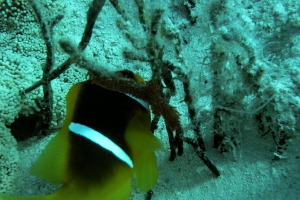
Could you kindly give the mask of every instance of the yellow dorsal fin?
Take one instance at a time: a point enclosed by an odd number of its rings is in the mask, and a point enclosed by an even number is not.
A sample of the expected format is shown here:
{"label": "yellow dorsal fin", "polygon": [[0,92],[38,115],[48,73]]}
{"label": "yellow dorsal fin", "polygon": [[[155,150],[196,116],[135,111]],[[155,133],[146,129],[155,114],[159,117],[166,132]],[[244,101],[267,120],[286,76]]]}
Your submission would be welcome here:
{"label": "yellow dorsal fin", "polygon": [[33,165],[30,172],[34,175],[38,176],[48,181],[53,184],[59,184],[67,181],[68,177],[67,176],[67,164],[69,152],[70,145],[69,144],[69,136],[68,125],[70,124],[75,107],[77,97],[80,89],[83,83],[78,83],[72,87],[68,93],[67,98],[67,115],[62,128],[56,136],[52,138],[36,161]]}

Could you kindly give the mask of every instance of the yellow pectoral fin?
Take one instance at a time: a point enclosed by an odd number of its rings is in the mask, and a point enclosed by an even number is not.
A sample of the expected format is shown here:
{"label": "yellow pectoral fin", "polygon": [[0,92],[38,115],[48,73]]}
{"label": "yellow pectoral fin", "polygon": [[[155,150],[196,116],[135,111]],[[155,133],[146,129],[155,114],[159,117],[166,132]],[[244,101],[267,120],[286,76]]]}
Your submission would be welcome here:
{"label": "yellow pectoral fin", "polygon": [[150,130],[150,129],[145,122],[144,118],[148,119],[147,118],[147,116],[146,116],[138,114],[136,116],[131,119],[127,126],[125,134],[125,139],[126,141],[132,149],[138,149],[144,151],[154,151],[158,150],[162,148],[162,145],[159,139],[153,135],[153,134]]}
{"label": "yellow pectoral fin", "polygon": [[67,181],[67,166],[69,146],[68,141],[68,136],[67,129],[63,128],[56,136],[52,138],[34,164],[30,170],[31,174],[38,176],[44,179],[53,184],[59,184]]}
{"label": "yellow pectoral fin", "polygon": [[154,152],[143,152],[139,157],[137,165],[135,169],[135,174],[134,174],[136,182],[136,188],[138,188],[145,192],[146,192],[153,188],[156,183],[158,178],[158,174],[157,167],[156,158]]}
{"label": "yellow pectoral fin", "polygon": [[158,150],[162,148],[162,145],[159,139],[153,135],[150,131],[146,131],[132,130],[128,129],[125,134],[125,138],[127,142],[132,149],[138,149],[144,151],[149,151],[149,152]]}

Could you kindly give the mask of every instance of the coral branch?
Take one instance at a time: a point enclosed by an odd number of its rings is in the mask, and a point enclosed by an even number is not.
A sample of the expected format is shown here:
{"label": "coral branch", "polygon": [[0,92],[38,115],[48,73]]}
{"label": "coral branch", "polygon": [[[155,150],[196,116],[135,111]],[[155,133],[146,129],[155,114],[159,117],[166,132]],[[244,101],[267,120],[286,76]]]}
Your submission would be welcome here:
{"label": "coral branch", "polygon": [[220,176],[220,173],[216,166],[214,165],[212,161],[207,158],[205,151],[204,151],[198,146],[198,142],[195,140],[189,139],[191,138],[184,138],[186,137],[182,138],[185,142],[189,144],[193,147],[197,154],[200,158],[211,171],[218,177]]}
{"label": "coral branch", "polygon": [[89,9],[87,13],[87,22],[82,38],[81,42],[79,44],[79,48],[82,52],[85,49],[89,42],[92,36],[92,31],[96,20],[104,5],[105,1],[106,0],[94,0],[90,5]]}
{"label": "coral branch", "polygon": [[179,117],[179,113],[175,109],[174,107],[170,106],[162,93],[160,92],[161,90],[158,80],[152,80],[148,81],[145,85],[139,85],[131,81],[126,80],[120,78],[116,76],[109,77],[103,76],[98,74],[96,75],[90,72],[88,74],[93,82],[94,83],[100,86],[113,90],[130,94],[147,102],[150,104],[153,112],[161,114],[164,118],[167,125],[171,130],[175,130],[180,127]]}
{"label": "coral branch", "polygon": [[49,74],[51,70],[53,67],[54,59],[53,52],[52,37],[51,30],[53,27],[47,25],[47,22],[43,19],[41,14],[41,10],[39,10],[38,5],[32,0],[28,0],[31,5],[41,28],[42,37],[46,45],[46,50],[47,54],[46,61],[43,67],[43,75],[42,79],[44,80],[42,84],[43,88],[43,95],[44,93],[43,101],[40,102],[41,113],[39,121],[36,126],[36,135],[47,135],[50,125],[52,118],[53,96],[53,92],[49,78]]}

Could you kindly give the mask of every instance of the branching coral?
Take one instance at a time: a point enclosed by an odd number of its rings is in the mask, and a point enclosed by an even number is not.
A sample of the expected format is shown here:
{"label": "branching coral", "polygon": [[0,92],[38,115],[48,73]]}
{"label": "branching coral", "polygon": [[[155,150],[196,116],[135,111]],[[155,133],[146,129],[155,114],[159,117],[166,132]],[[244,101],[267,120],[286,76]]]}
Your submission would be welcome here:
{"label": "branching coral", "polygon": [[[206,157],[204,141],[200,132],[200,125],[199,120],[196,119],[196,112],[193,105],[193,99],[191,95],[189,80],[187,76],[180,67],[176,67],[176,65],[164,58],[165,50],[162,40],[167,40],[166,43],[170,42],[174,48],[175,52],[175,57],[183,63],[184,63],[180,55],[181,53],[182,38],[179,32],[176,30],[172,32],[167,21],[162,19],[164,14],[163,9],[151,8],[151,10],[145,2],[137,0],[135,2],[139,15],[139,21],[143,28],[140,34],[146,36],[142,44],[140,39],[134,38],[134,35],[128,27],[125,22],[128,18],[126,13],[118,0],[111,1],[113,5],[122,18],[118,22],[119,28],[123,30],[125,35],[132,43],[136,50],[125,50],[124,55],[128,58],[134,60],[139,60],[143,62],[148,62],[151,68],[152,74],[152,78],[150,82],[155,81],[156,84],[161,87],[165,85],[166,89],[164,95],[168,100],[176,94],[176,90],[172,73],[176,74],[178,78],[182,83],[185,94],[185,98],[184,100],[188,106],[188,112],[194,128],[193,129],[196,136],[196,140],[185,137],[181,124],[177,123],[176,127],[172,126],[169,120],[171,116],[177,116],[173,114],[166,115],[162,112],[156,112],[156,105],[162,105],[167,104],[160,98],[155,98],[151,105],[154,110],[155,117],[154,117],[152,125],[152,131],[154,131],[158,120],[161,114],[164,118],[168,134],[171,152],[170,156],[170,160],[174,160],[176,156],[176,149],[178,149],[178,155],[183,154],[183,140],[193,147],[201,159],[206,165],[217,177],[220,173],[215,165]],[[191,8],[195,6],[193,1],[189,1],[186,5],[191,7],[185,7],[191,12]],[[175,128],[176,132],[176,136],[174,137],[172,132]],[[196,22],[196,18],[191,19],[192,24]],[[162,94],[162,89],[158,89],[161,91],[154,93],[157,94]],[[167,110],[164,108],[159,108],[159,110]],[[139,38],[143,36],[135,36]]]}

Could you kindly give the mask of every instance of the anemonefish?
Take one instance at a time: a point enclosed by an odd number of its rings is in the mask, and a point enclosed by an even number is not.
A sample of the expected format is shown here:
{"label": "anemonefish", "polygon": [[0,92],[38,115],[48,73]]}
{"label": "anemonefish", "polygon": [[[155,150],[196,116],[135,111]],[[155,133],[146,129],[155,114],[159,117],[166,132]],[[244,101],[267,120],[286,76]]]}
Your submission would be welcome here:
{"label": "anemonefish", "polygon": [[[150,130],[150,116],[149,107],[147,103],[130,95],[106,89],[95,84],[94,85],[90,80],[76,84],[72,87],[68,93],[66,99],[67,103],[66,116],[62,128],[57,135],[52,138],[41,154],[31,168],[31,173],[44,179],[53,184],[63,184],[60,188],[52,194],[44,196],[24,197],[20,197],[0,195],[3,200],[16,200],[21,199],[34,200],[128,200],[131,192],[132,179],[134,176],[136,187],[146,192],[153,188],[158,178],[157,165],[154,151],[159,150],[162,146],[158,138],[155,137]],[[123,71],[119,73],[132,78],[139,83],[144,82],[140,76],[129,71]]]}

